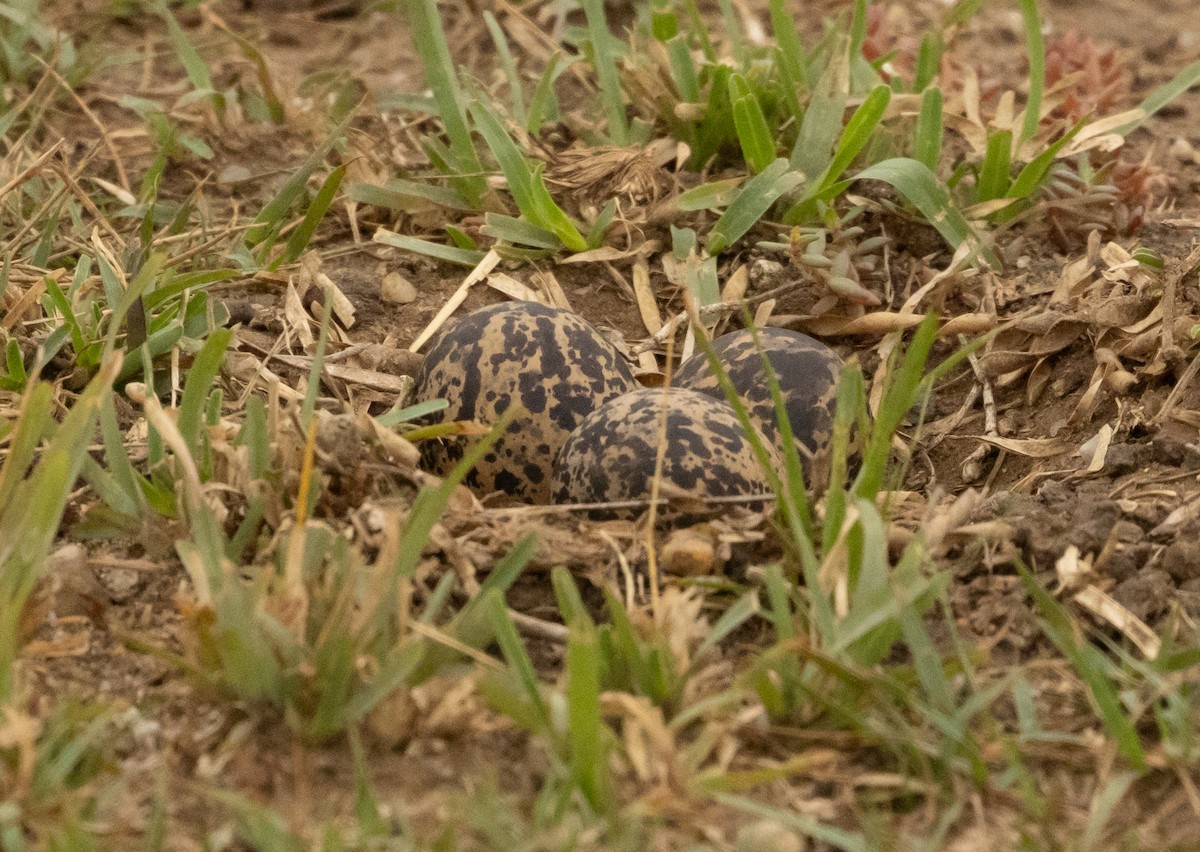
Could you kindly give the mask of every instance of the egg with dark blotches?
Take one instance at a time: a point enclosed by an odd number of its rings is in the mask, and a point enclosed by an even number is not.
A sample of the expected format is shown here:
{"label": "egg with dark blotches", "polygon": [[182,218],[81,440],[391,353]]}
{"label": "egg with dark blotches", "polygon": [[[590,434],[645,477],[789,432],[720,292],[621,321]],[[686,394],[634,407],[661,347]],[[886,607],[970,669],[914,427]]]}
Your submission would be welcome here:
{"label": "egg with dark blotches", "polygon": [[[532,302],[512,302],[479,309],[454,322],[437,336],[425,358],[417,382],[417,400],[447,399],[448,407],[431,418],[431,422],[472,421],[490,427],[511,407],[516,410],[506,430],[468,475],[465,483],[482,493],[505,492],[525,502],[548,503],[554,462],[567,438],[586,417],[603,404],[639,386],[623,356],[593,326],[574,313]],[[460,462],[474,438],[459,436],[423,442],[423,461],[433,472],[444,475]]]}
{"label": "egg with dark blotches", "polygon": [[661,479],[667,486],[662,496],[686,495],[697,499],[765,494],[770,491],[765,473],[731,405],[700,393],[679,388],[655,389],[644,389],[618,397],[587,416],[564,444],[554,471],[553,493],[556,503],[600,503],[648,499],[656,467],[660,435],[666,436]]}
{"label": "egg with dark blotches", "polygon": [[[838,385],[843,363],[839,355],[828,346],[804,334],[786,329],[764,327],[757,330],[758,346],[749,330],[732,331],[713,340],[712,346],[753,421],[779,453],[783,454],[783,442],[773,398],[762,360],[764,353],[778,379],[782,398],[794,439],[802,448],[801,457],[823,460],[830,448]],[[679,366],[673,381],[675,385],[724,400],[724,395],[704,353],[698,352]]]}

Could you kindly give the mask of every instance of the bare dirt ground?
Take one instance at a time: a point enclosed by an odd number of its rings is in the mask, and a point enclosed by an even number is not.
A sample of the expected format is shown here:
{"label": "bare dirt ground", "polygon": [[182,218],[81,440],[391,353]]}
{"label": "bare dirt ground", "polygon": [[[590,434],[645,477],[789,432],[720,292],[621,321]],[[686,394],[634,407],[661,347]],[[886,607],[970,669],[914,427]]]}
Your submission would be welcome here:
{"label": "bare dirt ground", "polygon": [[[1009,247],[1010,265],[997,276],[944,297],[946,316],[978,311],[987,299],[1007,328],[979,363],[997,420],[992,448],[978,455],[987,427],[978,376],[964,369],[940,387],[908,470],[902,514],[913,523],[955,510],[975,534],[948,537],[942,555],[953,573],[952,598],[962,634],[988,648],[994,663],[1036,663],[1048,651],[1013,563],[1020,557],[1044,577],[1071,548],[1092,565],[1092,582],[1153,628],[1200,617],[1200,386],[1193,378],[1190,328],[1200,315],[1200,288],[1189,256],[1200,218],[1200,111],[1200,93],[1186,94],[1135,135],[1131,144],[1163,172],[1163,187],[1140,232],[1113,237],[1119,247],[1149,246],[1165,259],[1164,287],[1152,286],[1105,238],[1092,246],[1019,239]],[[56,618],[38,631],[25,656],[37,699],[73,695],[126,702],[131,721],[121,744],[123,819],[108,827],[117,849],[141,836],[165,784],[170,849],[191,849],[220,822],[215,805],[194,780],[238,791],[301,823],[312,814],[343,815],[352,808],[353,768],[346,748],[302,749],[278,726],[198,690],[166,662],[128,649],[130,635],[178,649],[183,633],[175,598],[186,577],[170,549],[170,530],[159,530],[126,551],[109,544],[64,545],[57,555],[60,580],[44,604]],[[437,681],[422,695],[415,732],[401,743],[369,742],[369,762],[380,799],[425,832],[458,818],[456,796],[491,786],[517,799],[535,796],[546,758],[525,739],[471,702],[441,695]],[[335,9],[242,9],[232,3],[213,6],[214,15],[259,45],[288,94],[315,71],[343,69],[371,91],[420,87],[421,75],[395,14],[337,15]],[[356,240],[345,209],[331,216],[316,241],[327,273],[356,306],[351,342],[406,347],[461,283],[463,271],[369,243],[375,224],[393,225],[381,211],[358,208],[352,221],[365,240]],[[1128,58],[1133,80],[1126,108],[1200,54],[1200,23],[1189,0],[1080,2],[1051,2],[1046,11],[1052,28],[1116,45]],[[209,139],[216,159],[170,176],[178,196],[205,180],[232,206],[256,207],[313,144],[301,126],[280,129],[244,124]],[[601,531],[628,542],[628,531],[557,514],[526,522],[497,508],[485,518],[462,520],[480,552],[502,549],[531,525],[553,537],[509,601],[534,616],[552,606],[544,570],[563,562],[601,577],[618,569]],[[634,342],[647,336],[627,286],[627,264],[558,267],[556,274],[577,311]],[[1194,783],[1151,775],[1120,819],[1148,830],[1160,849],[1200,847]],[[978,64],[1008,86],[1023,72],[1017,12],[995,3],[971,25],[966,40]],[[220,296],[250,317],[243,339],[268,351],[278,338],[284,276],[249,293],[226,287]],[[345,155],[366,175],[390,176],[403,127],[376,119],[355,123]],[[81,93],[111,128],[129,119],[114,103],[119,93],[149,89],[142,69],[125,67],[97,76]],[[898,307],[917,285],[919,272],[949,259],[936,245],[928,262],[899,246],[889,259],[891,307]],[[1043,706],[1054,706],[1069,728],[1080,693],[1059,663],[1040,669]],[[826,817],[852,805],[852,789],[832,781],[854,761],[835,754],[809,794],[826,802]],[[1097,765],[1063,755],[1061,808],[1087,801]],[[489,48],[481,27],[462,15],[451,22],[451,40],[469,67]],[[878,365],[878,336],[833,336],[827,342],[862,361],[869,377]],[[140,44],[143,22],[120,24],[84,8],[80,20],[111,28],[114,44]],[[380,282],[397,272],[416,285],[416,301],[400,305],[379,299]],[[992,839],[965,829],[956,849],[1007,848],[1016,827],[1002,825]],[[801,287],[781,298],[776,315],[805,318],[818,295]],[[664,849],[702,840],[685,814],[667,814],[677,830]],[[713,809],[701,821],[705,831],[738,824],[746,817]],[[121,151],[132,174],[147,153],[134,136]],[[183,19],[195,40],[215,32],[212,16]],[[753,282],[750,293],[788,283],[785,268]],[[478,286],[461,311],[503,298]],[[756,261],[753,249],[731,257],[723,271]],[[549,669],[560,651],[549,641],[539,653]],[[945,357],[957,341],[940,343],[936,357]],[[770,754],[770,741],[748,746]],[[971,487],[980,498],[960,502]]]}

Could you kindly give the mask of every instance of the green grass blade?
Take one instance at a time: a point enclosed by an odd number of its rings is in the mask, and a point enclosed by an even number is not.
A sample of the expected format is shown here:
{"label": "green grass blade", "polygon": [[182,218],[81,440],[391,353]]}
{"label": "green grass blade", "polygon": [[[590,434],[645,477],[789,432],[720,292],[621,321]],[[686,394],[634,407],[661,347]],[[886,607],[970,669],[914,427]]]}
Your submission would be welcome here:
{"label": "green grass blade", "polygon": [[777,49],[777,66],[783,83],[788,104],[794,117],[800,118],[802,114],[799,97],[805,87],[805,68],[807,57],[796,29],[794,17],[785,0],[769,0],[769,12]]}
{"label": "green grass blade", "polygon": [[765,215],[778,199],[798,186],[804,179],[800,173],[790,170],[788,160],[779,158],[745,184],[737,196],[714,225],[707,238],[705,248],[710,255],[716,255],[739,239]]}
{"label": "green grass blade", "polygon": [[822,189],[827,188],[847,169],[866,145],[874,133],[885,112],[891,96],[891,89],[881,84],[872,91],[851,117],[843,131],[833,158],[824,177]]}
{"label": "green grass blade", "polygon": [[528,116],[526,112],[523,92],[517,66],[502,29],[491,10],[485,10],[482,15],[500,61],[500,65],[509,87],[510,116],[522,127],[527,126]]}
{"label": "green grass blade", "polygon": [[800,125],[798,136],[790,158],[792,168],[802,173],[811,180],[824,173],[832,159],[835,144],[842,129],[843,115],[848,94],[847,65],[848,61],[844,53],[840,53],[826,68],[812,94]]}
{"label": "green grass blade", "polygon": [[408,211],[421,208],[430,204],[462,212],[471,212],[474,208],[466,202],[455,189],[401,179],[392,179],[381,186],[357,182],[350,184],[346,192],[348,198],[357,202],[402,211]]}
{"label": "green grass blade", "polygon": [[674,36],[665,42],[668,58],[673,80],[682,103],[695,103],[700,100],[701,94],[699,75],[686,36],[680,34]]}
{"label": "green grass blade", "polygon": [[542,694],[534,665],[508,613],[503,597],[496,589],[482,596],[482,605],[490,619],[492,632],[501,651],[511,670],[516,676],[524,694],[534,709],[540,725],[545,732],[551,729],[550,711]]}
{"label": "green grass blade", "polygon": [[508,189],[519,211],[528,218],[535,208],[533,194],[533,171],[524,155],[506,131],[502,120],[496,111],[482,99],[476,98],[470,102],[470,114],[475,125],[494,155],[505,177]]}
{"label": "green grass blade", "polygon": [[438,113],[450,142],[449,149],[453,157],[453,167],[458,173],[452,176],[452,183],[468,203],[477,208],[488,190],[483,167],[469,130],[464,106],[466,102],[450,54],[436,0],[412,0],[400,6],[407,9],[413,44],[422,61],[426,76],[426,84],[433,93]]}
{"label": "green grass blade", "polygon": [[395,233],[381,228],[374,233],[373,241],[423,255],[473,268],[479,264],[485,256],[485,252],[468,250]]}
{"label": "green grass blade", "polygon": [[761,172],[775,160],[775,146],[772,134],[761,106],[745,79],[739,74],[731,74],[729,82],[729,93],[736,132],[745,160],[754,172]]}
{"label": "green grass blade", "polygon": [[1029,197],[1042,186],[1052,167],[1058,152],[1079,133],[1085,125],[1083,120],[1049,146],[1023,168],[1008,190],[1007,197],[1018,199]]}
{"label": "green grass blade", "polygon": [[986,151],[979,175],[976,202],[987,201],[1004,197],[1009,190],[1010,180],[1010,167],[1012,143],[1012,132],[1008,130],[994,132],[988,137]]}
{"label": "green grass blade", "polygon": [[863,456],[862,466],[854,487],[855,495],[871,501],[882,487],[892,436],[907,414],[919,399],[919,391],[924,375],[924,366],[936,337],[937,317],[931,313],[918,326],[898,368],[891,372],[888,386],[885,392]]}
{"label": "green grass blade", "polygon": [[203,411],[214,386],[214,382],[224,360],[224,354],[233,336],[233,329],[220,329],[211,334],[196,357],[188,374],[180,404],[177,425],[187,444],[193,458],[199,460],[202,454]]}
{"label": "green grass blade", "polygon": [[919,114],[914,132],[913,159],[922,164],[932,173],[936,175],[940,158],[944,131],[943,120],[943,100],[941,90],[935,86],[924,90]]}
{"label": "green grass blade", "polygon": [[484,224],[480,231],[483,235],[518,246],[525,246],[552,251],[556,251],[562,248],[561,240],[552,232],[524,219],[519,219],[496,213],[487,213],[484,218]]}
{"label": "green grass blade", "polygon": [[1196,60],[1174,75],[1171,80],[1155,89],[1138,105],[1145,112],[1145,116],[1118,127],[1113,132],[1124,137],[1141,126],[1153,115],[1193,87],[1200,83],[1200,60]]}
{"label": "green grass blade", "polygon": [[614,145],[621,146],[629,144],[630,136],[620,80],[612,48],[613,40],[609,32],[605,15],[603,0],[579,0],[586,17],[597,81],[605,114],[608,120],[608,137]]}
{"label": "green grass blade", "polygon": [[525,130],[531,134],[538,134],[545,122],[555,120],[559,112],[554,88],[554,84],[560,74],[574,63],[560,51],[556,51],[549,59],[536,87],[531,96]]}
{"label": "green grass blade", "polygon": [[599,669],[600,669],[595,630],[588,622],[579,621],[571,628],[565,659],[569,741],[570,745],[569,760],[572,776],[592,808],[599,813],[607,813],[612,807],[612,794],[607,771],[607,741],[601,714]]}
{"label": "green grass blade", "polygon": [[290,234],[283,253],[271,265],[270,269],[276,269],[281,265],[296,262],[307,247],[315,231],[334,199],[346,172],[346,165],[341,165],[332,170],[315,196],[300,224]]}
{"label": "green grass blade", "polygon": [[570,251],[581,252],[589,248],[588,242],[580,232],[577,226],[552,198],[546,186],[542,174],[545,164],[538,164],[533,173],[532,189],[534,213],[530,220],[555,234],[564,246]]}
{"label": "green grass blade", "polygon": [[246,233],[245,242],[247,246],[252,247],[266,242],[272,235],[277,233],[282,219],[306,190],[309,178],[323,163],[326,155],[343,135],[352,115],[337,125],[333,130],[300,165],[271,201],[266,204],[255,219],[254,224]]}
{"label": "green grass blade", "polygon": [[0,507],[10,506],[15,492],[22,481],[29,466],[33,462],[36,451],[47,425],[51,422],[51,406],[54,394],[53,388],[49,383],[38,382],[29,386],[23,395],[14,428],[7,436],[7,451],[0,469]]}
{"label": "green grass blade", "polygon": [[856,174],[854,180],[881,180],[893,186],[908,200],[943,237],[951,247],[957,248],[965,242],[972,247],[974,253],[990,264],[999,267],[999,260],[991,250],[985,246],[962,214],[953,204],[949,196],[938,184],[936,177],[928,168],[918,161],[906,158],[894,158],[874,165]]}
{"label": "green grass blade", "polygon": [[[593,624],[592,619],[571,575],[565,568],[556,567],[551,574],[552,585],[559,611],[565,624],[570,628],[580,624]],[[619,601],[615,601],[615,606],[622,606]]]}
{"label": "green grass blade", "polygon": [[940,33],[935,30],[928,32],[923,36],[919,50],[912,88],[913,92],[924,92],[940,72],[942,58],[945,50],[945,45]]}
{"label": "green grass blade", "polygon": [[1119,753],[1138,771],[1147,770],[1146,756],[1135,726],[1123,708],[1117,687],[1108,674],[1110,663],[1094,645],[1077,639],[1075,626],[1067,612],[1053,596],[1043,588],[1028,568],[1018,563],[1018,568],[1027,591],[1033,599],[1048,636],[1071,663],[1076,672],[1088,687],[1096,704],[1096,708],[1108,734],[1113,740]]}
{"label": "green grass blade", "polygon": [[1036,0],[1019,0],[1023,19],[1026,47],[1026,56],[1029,66],[1027,76],[1029,87],[1020,139],[1021,144],[1033,138],[1037,133],[1041,118],[1040,113],[1045,83],[1045,47],[1042,32],[1042,22]]}
{"label": "green grass blade", "polygon": [[725,793],[717,793],[713,797],[721,804],[791,828],[807,836],[845,852],[873,852],[877,847],[870,843],[861,835],[851,833],[839,828],[821,823],[814,817],[791,810],[774,807],[751,798]]}
{"label": "green grass blade", "polygon": [[738,188],[742,181],[739,177],[703,183],[684,192],[675,199],[675,207],[682,212],[693,212],[699,210],[712,210],[726,207],[737,197]]}
{"label": "green grass blade", "polygon": [[165,3],[158,3],[158,11],[166,23],[172,46],[197,94],[209,99],[218,114],[224,109],[224,98],[215,88],[209,70]]}

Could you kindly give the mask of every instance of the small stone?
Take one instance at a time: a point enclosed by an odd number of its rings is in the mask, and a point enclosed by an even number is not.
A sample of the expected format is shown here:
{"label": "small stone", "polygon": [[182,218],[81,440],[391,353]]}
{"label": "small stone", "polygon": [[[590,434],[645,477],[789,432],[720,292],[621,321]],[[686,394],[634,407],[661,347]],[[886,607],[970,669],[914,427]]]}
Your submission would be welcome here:
{"label": "small stone", "polygon": [[108,596],[113,602],[118,604],[126,602],[140,591],[143,585],[143,575],[138,571],[130,567],[113,567],[103,568],[98,571],[100,581],[108,592]]}
{"label": "small stone", "polygon": [[711,529],[704,525],[674,531],[660,552],[666,573],[678,576],[691,577],[713,574],[716,553],[714,539]]}
{"label": "small stone", "polygon": [[753,261],[749,273],[751,282],[757,284],[761,282],[770,281],[782,273],[784,268],[782,264],[776,261],[764,258],[759,258]]}
{"label": "small stone", "polygon": [[44,575],[54,588],[54,612],[59,617],[78,615],[93,616],[105,609],[110,601],[108,592],[97,578],[88,560],[86,550],[78,544],[68,544],[59,548],[48,557]]}
{"label": "small stone", "polygon": [[1163,555],[1162,565],[1168,574],[1176,581],[1181,583],[1194,580],[1200,580],[1200,541],[1180,535],[1173,543],[1169,545]]}
{"label": "small stone", "polygon": [[1152,569],[1142,571],[1122,583],[1114,590],[1113,597],[1136,617],[1145,621],[1161,615],[1167,611],[1169,602],[1175,594],[1175,586],[1167,572]]}
{"label": "small stone", "polygon": [[381,298],[385,301],[403,304],[407,304],[415,301],[417,294],[415,287],[409,280],[397,272],[391,272],[384,276],[381,286]]}
{"label": "small stone", "polygon": [[239,183],[249,180],[253,177],[252,173],[247,167],[237,164],[231,164],[222,169],[218,174],[217,179],[217,183],[226,185]]}
{"label": "small stone", "polygon": [[1151,441],[1152,458],[1156,463],[1174,467],[1181,465],[1185,458],[1186,452],[1186,442],[1173,435],[1167,434],[1158,434]]}
{"label": "small stone", "polygon": [[1168,153],[1174,158],[1182,163],[1197,163],[1197,153],[1188,140],[1182,137],[1176,137],[1170,146]]}
{"label": "small stone", "polygon": [[1144,465],[1147,457],[1147,445],[1143,444],[1120,443],[1110,445],[1106,454],[1103,472],[1110,477],[1123,476],[1134,472]]}
{"label": "small stone", "polygon": [[808,846],[806,839],[775,822],[763,820],[742,827],[737,831],[737,852],[803,852]]}
{"label": "small stone", "polygon": [[1189,580],[1181,584],[1178,590],[1178,598],[1185,611],[1193,618],[1200,616],[1200,578]]}
{"label": "small stone", "polygon": [[409,689],[401,687],[378,702],[366,718],[366,729],[374,740],[388,748],[394,748],[414,734],[419,714],[419,709],[414,702]]}

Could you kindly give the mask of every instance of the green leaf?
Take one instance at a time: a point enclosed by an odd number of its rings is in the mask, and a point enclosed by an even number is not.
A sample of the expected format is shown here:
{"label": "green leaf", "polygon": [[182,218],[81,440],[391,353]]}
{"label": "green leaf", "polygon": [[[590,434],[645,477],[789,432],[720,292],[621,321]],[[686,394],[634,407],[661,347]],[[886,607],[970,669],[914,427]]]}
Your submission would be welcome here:
{"label": "green leaf", "polygon": [[314,232],[330,206],[344,177],[347,166],[343,164],[333,169],[324,182],[311,203],[303,219],[290,235],[284,251],[271,265],[271,269],[277,269],[280,265],[296,262],[307,246]]}
{"label": "green leaf", "polygon": [[1106,730],[1113,740],[1119,753],[1136,769],[1144,772],[1147,768],[1146,756],[1135,726],[1123,708],[1117,688],[1108,672],[1112,664],[1096,647],[1085,641],[1077,639],[1075,625],[1063,606],[1044,589],[1030,570],[1018,562],[1017,567],[1027,591],[1033,599],[1047,635],[1070,662],[1077,673],[1088,686]]}
{"label": "green leaf", "polygon": [[483,260],[485,253],[480,251],[473,251],[437,243],[391,232],[381,228],[377,230],[372,241],[424,255],[473,268]]}
{"label": "green leaf", "polygon": [[1144,116],[1119,127],[1113,131],[1119,135],[1125,136],[1141,126],[1153,115],[1193,87],[1200,83],[1200,60],[1196,60],[1175,74],[1171,80],[1155,89],[1138,105],[1145,112]]}
{"label": "green leaf", "polygon": [[954,207],[950,198],[938,184],[936,177],[927,167],[918,161],[906,158],[894,158],[874,165],[856,174],[852,180],[881,180],[891,185],[905,197],[943,237],[953,249],[966,242],[977,256],[994,266],[999,267],[999,260],[992,251],[983,244],[960,211]]}
{"label": "green leaf", "polygon": [[729,93],[737,135],[745,160],[754,172],[761,172],[775,160],[775,144],[760,103],[741,74],[730,74]]}
{"label": "green leaf", "polygon": [[706,182],[684,192],[675,199],[675,207],[682,212],[693,212],[699,210],[713,210],[726,207],[737,195],[739,186],[742,182],[741,178],[726,179]]}
{"label": "green leaf", "polygon": [[1041,117],[1040,113],[1045,83],[1045,47],[1042,32],[1042,21],[1038,9],[1037,0],[1019,0],[1023,20],[1026,45],[1026,57],[1029,67],[1027,74],[1029,89],[1026,99],[1025,113],[1020,139],[1021,144],[1036,136]]}
{"label": "green leaf", "polygon": [[409,211],[421,208],[431,204],[453,210],[469,212],[475,209],[465,201],[455,189],[401,179],[392,179],[382,186],[357,182],[350,184],[347,188],[347,198],[357,202],[402,211]]}
{"label": "green leaf", "polygon": [[401,5],[401,9],[407,9],[413,44],[422,61],[426,78],[426,84],[432,92],[437,111],[450,141],[452,185],[472,207],[478,207],[488,190],[483,165],[476,150],[467,122],[464,97],[450,53],[436,0],[412,0]]}
{"label": "green leaf", "polygon": [[919,114],[914,132],[913,159],[923,164],[932,173],[936,174],[940,158],[943,136],[943,102],[941,90],[935,86],[924,90]]}
{"label": "green leaf", "polygon": [[789,161],[780,157],[745,184],[741,190],[712,228],[706,241],[705,248],[710,255],[716,255],[739,239],[767,213],[777,200],[803,182],[804,178],[800,173],[789,170]]}
{"label": "green leaf", "polygon": [[562,243],[554,233],[523,219],[519,219],[501,214],[487,213],[484,218],[485,224],[480,230],[481,234],[516,245],[526,246],[554,251],[562,248]]}
{"label": "green leaf", "polygon": [[612,49],[612,37],[609,32],[605,16],[603,0],[579,0],[586,18],[596,77],[605,114],[608,120],[608,137],[614,145],[621,146],[629,144],[630,138],[620,79]]}
{"label": "green leaf", "polygon": [[976,197],[977,202],[987,201],[1004,197],[1009,189],[1010,181],[1010,166],[1012,142],[1012,131],[1004,130],[989,135],[985,155],[979,176]]}

